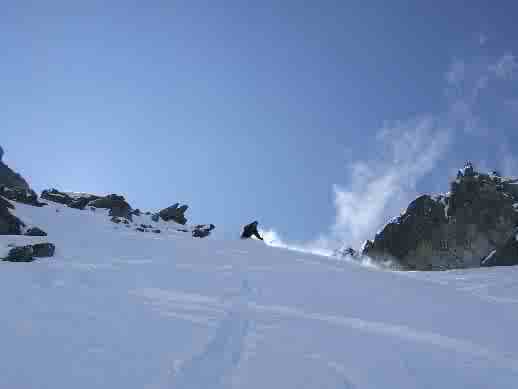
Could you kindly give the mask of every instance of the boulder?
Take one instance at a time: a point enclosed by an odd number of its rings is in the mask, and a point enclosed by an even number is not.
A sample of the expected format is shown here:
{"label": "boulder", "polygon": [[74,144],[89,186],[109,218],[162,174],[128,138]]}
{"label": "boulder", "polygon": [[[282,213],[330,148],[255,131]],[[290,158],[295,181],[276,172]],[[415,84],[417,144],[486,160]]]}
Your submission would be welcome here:
{"label": "boulder", "polygon": [[127,203],[124,197],[116,194],[112,194],[107,196],[99,198],[90,202],[88,205],[92,207],[98,208],[109,209],[109,214],[110,216],[126,218],[127,219],[132,220],[132,210],[131,206]]}
{"label": "boulder", "polygon": [[30,262],[34,261],[33,255],[34,253],[33,248],[30,244],[26,246],[12,248],[9,252],[7,257],[3,259],[3,261],[16,262]]}
{"label": "boulder", "polygon": [[215,227],[212,223],[208,225],[196,225],[193,230],[192,232],[192,236],[195,237],[200,238],[204,238],[210,235],[211,231],[215,229]]}
{"label": "boulder", "polygon": [[39,237],[47,236],[47,233],[39,228],[37,227],[31,227],[26,231],[24,235],[28,236]]}
{"label": "boulder", "polygon": [[36,244],[32,245],[33,252],[33,256],[38,258],[43,257],[53,257],[55,252],[55,245],[51,243],[38,243],[40,244]]}
{"label": "boulder", "polygon": [[[478,267],[484,259],[487,266],[497,260],[501,263],[504,251],[507,263],[514,263],[518,258],[513,252],[513,245],[509,240],[518,221],[518,196],[506,188],[508,180],[494,174],[489,175],[476,172],[471,164],[467,164],[465,168],[460,170],[456,180],[451,183],[450,192],[444,195],[434,196],[424,195],[414,200],[402,214],[389,222],[375,237],[373,241],[367,241],[361,253],[377,261],[392,262],[402,269],[413,270],[440,270],[456,268]],[[491,260],[486,258],[495,250]]]}
{"label": "boulder", "polygon": [[161,233],[161,230],[159,229],[153,229],[152,232],[157,234]]}
{"label": "boulder", "polygon": [[185,215],[184,215],[188,208],[187,204],[179,207],[179,203],[176,204],[164,209],[159,212],[159,216],[165,221],[173,221],[179,224],[185,225],[187,222]]}
{"label": "boulder", "polygon": [[14,210],[14,206],[7,200],[0,195],[0,235],[20,235],[22,232],[22,227],[25,226],[23,222],[15,216],[11,214],[10,210]]}

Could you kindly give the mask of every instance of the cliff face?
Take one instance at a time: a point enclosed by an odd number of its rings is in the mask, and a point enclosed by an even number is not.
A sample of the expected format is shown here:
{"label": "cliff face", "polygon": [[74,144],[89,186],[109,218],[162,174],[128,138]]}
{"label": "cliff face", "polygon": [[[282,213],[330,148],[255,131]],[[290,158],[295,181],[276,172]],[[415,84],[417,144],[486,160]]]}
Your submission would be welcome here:
{"label": "cliff face", "polygon": [[5,164],[2,159],[4,152],[0,145],[0,186],[5,186],[13,188],[30,189],[29,185],[22,176],[16,173]]}
{"label": "cliff face", "polygon": [[485,261],[485,265],[511,265],[518,264],[518,259],[508,247],[514,247],[512,242],[516,237],[515,228],[518,224],[518,179],[503,178],[497,174],[484,174],[474,171],[472,165],[468,164],[460,171],[456,180],[452,182],[449,194],[436,196],[423,195],[412,202],[404,213],[387,224],[374,240],[365,242],[363,253],[376,260],[383,261],[391,260],[399,264],[403,269],[436,270],[454,268],[477,267],[493,252],[492,261]]}

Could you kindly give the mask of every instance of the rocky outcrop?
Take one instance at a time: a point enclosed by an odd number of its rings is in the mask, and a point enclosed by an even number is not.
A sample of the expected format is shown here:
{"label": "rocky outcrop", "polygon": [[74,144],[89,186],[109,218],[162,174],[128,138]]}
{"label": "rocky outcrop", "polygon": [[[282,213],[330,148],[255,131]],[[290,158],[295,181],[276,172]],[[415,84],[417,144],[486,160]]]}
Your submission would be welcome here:
{"label": "rocky outcrop", "polygon": [[3,261],[14,262],[30,262],[34,261],[33,253],[33,249],[31,245],[26,245],[28,246],[16,247],[12,248],[9,252],[7,257],[3,259]]}
{"label": "rocky outcrop", "polygon": [[211,232],[211,231],[215,229],[215,227],[212,223],[208,225],[196,225],[193,230],[192,232],[192,236],[198,238],[204,238],[209,236]]}
{"label": "rocky outcrop", "polygon": [[0,235],[20,235],[22,232],[22,227],[25,226],[23,222],[15,216],[11,214],[10,210],[14,210],[14,206],[7,200],[0,195]]}
{"label": "rocky outcrop", "polygon": [[87,205],[97,208],[109,209],[109,215],[113,217],[122,217],[132,221],[132,210],[131,206],[127,203],[124,197],[116,194],[112,194],[107,196],[99,198],[91,202]]}
{"label": "rocky outcrop", "polygon": [[101,197],[96,195],[85,193],[62,192],[54,188],[42,191],[41,198],[57,203],[69,206],[71,208],[79,209],[83,210],[89,203],[101,198]]}
{"label": "rocky outcrop", "polygon": [[[450,192],[445,195],[434,196],[424,195],[414,200],[403,214],[389,222],[376,236],[373,241],[367,241],[361,253],[379,261],[392,261],[403,269],[432,270],[472,267],[479,267],[491,252],[505,253],[507,264],[518,263],[518,256],[511,254],[513,250],[504,248],[513,246],[509,243],[518,222],[518,194],[509,188],[514,188],[514,181],[494,174],[483,174],[475,171],[470,163],[460,170],[456,180],[452,182]],[[495,259],[485,263],[497,264],[496,259],[503,256],[494,254]]]}
{"label": "rocky outcrop", "polygon": [[0,186],[0,195],[1,195],[10,200],[34,206],[41,207],[47,204],[39,201],[36,192],[30,189],[21,188],[4,186]]}
{"label": "rocky outcrop", "polygon": [[36,237],[40,237],[47,236],[47,233],[39,228],[37,227],[31,227],[26,231],[24,235],[29,236]]}
{"label": "rocky outcrop", "polygon": [[481,266],[485,267],[498,266],[511,266],[518,265],[518,227],[512,235],[504,245],[494,250],[485,258],[481,261]]}
{"label": "rocky outcrop", "polygon": [[51,243],[41,243],[39,244],[29,245],[18,247],[11,248],[6,258],[1,259],[4,261],[13,262],[31,262],[38,258],[50,257],[54,256],[55,250],[55,245]]}
{"label": "rocky outcrop", "polygon": [[33,256],[37,258],[53,257],[55,252],[55,245],[51,243],[38,243],[40,244],[36,244],[32,245],[33,251]]}
{"label": "rocky outcrop", "polygon": [[187,222],[185,215],[185,213],[189,207],[186,205],[179,206],[179,203],[175,203],[175,204],[171,206],[160,211],[158,214],[162,220],[167,221],[173,221],[179,224],[185,225]]}
{"label": "rocky outcrop", "polygon": [[66,205],[70,204],[73,200],[72,198],[65,193],[52,188],[53,189],[43,190],[40,197],[43,198],[43,199],[57,203]]}
{"label": "rocky outcrop", "polygon": [[29,185],[25,179],[20,175],[16,173],[7,165],[3,161],[4,150],[0,147],[0,186],[5,186],[13,188],[30,189]]}

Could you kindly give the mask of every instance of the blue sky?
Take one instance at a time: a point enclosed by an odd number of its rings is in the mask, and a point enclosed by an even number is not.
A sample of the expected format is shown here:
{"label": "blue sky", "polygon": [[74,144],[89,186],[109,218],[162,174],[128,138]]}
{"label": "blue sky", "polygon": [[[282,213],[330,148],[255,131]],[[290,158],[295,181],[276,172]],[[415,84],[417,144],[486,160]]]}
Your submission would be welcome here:
{"label": "blue sky", "polygon": [[256,219],[287,241],[326,245],[338,240],[356,245],[407,205],[416,193],[446,191],[449,177],[469,158],[479,167],[518,173],[516,160],[518,103],[516,21],[518,5],[501,1],[497,7],[486,2],[371,2],[321,1],[302,7],[298,1],[226,2],[167,1],[125,2],[16,1],[4,4],[0,20],[1,143],[6,152],[5,160],[28,179],[36,190],[52,187],[69,190],[124,194],[135,208],[159,209],[178,201],[191,205],[188,216],[195,223],[214,223],[221,237],[236,237],[243,223]]}

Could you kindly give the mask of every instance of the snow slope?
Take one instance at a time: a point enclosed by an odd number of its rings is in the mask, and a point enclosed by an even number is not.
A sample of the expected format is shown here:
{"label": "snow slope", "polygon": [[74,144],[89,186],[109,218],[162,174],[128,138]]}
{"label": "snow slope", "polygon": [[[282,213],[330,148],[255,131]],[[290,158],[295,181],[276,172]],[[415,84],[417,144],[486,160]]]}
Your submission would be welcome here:
{"label": "snow slope", "polygon": [[103,212],[80,211],[57,205],[39,208],[16,204],[18,217],[50,232],[47,238],[0,237],[0,246],[31,241],[49,241],[57,244],[56,258],[29,263],[0,263],[0,367],[0,388],[111,388],[176,388],[181,389],[258,388],[513,388],[518,386],[518,268],[499,268],[427,273],[401,273],[382,271],[332,259],[268,247],[257,241],[219,241],[213,238],[201,240],[171,229],[161,234],[142,233],[111,223]]}

